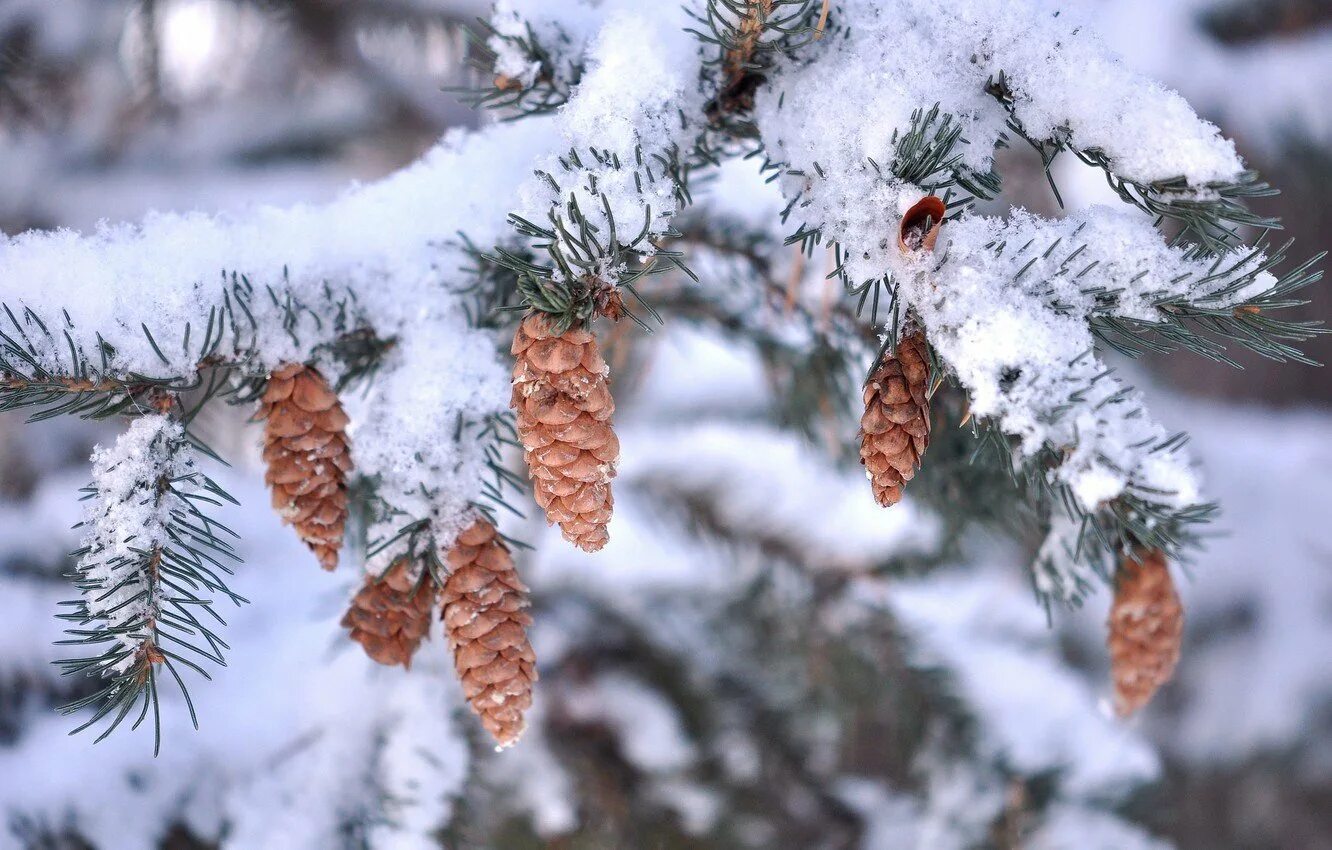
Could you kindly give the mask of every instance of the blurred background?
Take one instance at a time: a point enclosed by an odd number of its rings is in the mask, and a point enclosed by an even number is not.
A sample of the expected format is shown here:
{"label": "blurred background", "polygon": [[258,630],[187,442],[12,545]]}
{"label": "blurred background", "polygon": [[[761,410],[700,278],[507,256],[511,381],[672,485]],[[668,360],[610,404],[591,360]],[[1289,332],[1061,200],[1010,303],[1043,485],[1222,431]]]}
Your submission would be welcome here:
{"label": "blurred background", "polygon": [[[779,209],[751,173],[729,170],[700,198],[695,235],[705,286],[764,269],[761,284],[710,298],[668,279],[655,292],[668,324],[653,336],[618,327],[609,338],[624,455],[611,546],[593,559],[570,552],[535,522],[515,521],[509,533],[536,545],[518,564],[536,591],[542,691],[527,738],[511,752],[491,754],[463,713],[438,634],[413,672],[375,669],[341,638],[336,621],[359,575],[324,576],[268,509],[246,411],[220,411],[202,427],[235,466],[218,475],[245,506],[227,519],[244,537],[237,590],[255,603],[232,618],[232,666],[196,689],[204,728],[170,730],[158,760],[141,734],[93,744],[51,709],[83,687],[53,674],[58,608],[91,448],[112,426],[0,416],[0,848],[607,847],[1243,848],[1332,849],[1332,383],[1324,369],[1246,359],[1239,370],[1184,355],[1126,365],[1166,425],[1187,430],[1224,515],[1183,589],[1188,631],[1178,677],[1137,720],[1122,725],[1106,712],[1105,592],[1047,622],[1024,577],[1030,546],[911,501],[880,513],[848,454],[842,402],[799,381],[821,352],[810,345],[834,295],[790,253],[773,252],[734,269],[748,227]],[[241,215],[254,205],[316,203],[404,166],[450,130],[489,121],[445,89],[466,83],[464,26],[490,11],[484,0],[0,0],[0,232],[138,220],[151,210]],[[1281,218],[1301,257],[1332,247],[1332,3],[1327,0],[1080,0],[1127,62],[1184,94],[1282,194],[1258,205]],[[1013,148],[1002,163],[1008,201],[1058,215],[1037,158]],[[1056,168],[1068,207],[1111,201],[1101,176],[1070,160]],[[943,485],[965,486],[965,446],[941,439],[925,459]],[[1307,317],[1328,318],[1328,298],[1316,286]],[[1326,363],[1332,344],[1325,337],[1309,353]],[[761,333],[742,317],[777,316]],[[703,231],[732,221],[724,239]]]}

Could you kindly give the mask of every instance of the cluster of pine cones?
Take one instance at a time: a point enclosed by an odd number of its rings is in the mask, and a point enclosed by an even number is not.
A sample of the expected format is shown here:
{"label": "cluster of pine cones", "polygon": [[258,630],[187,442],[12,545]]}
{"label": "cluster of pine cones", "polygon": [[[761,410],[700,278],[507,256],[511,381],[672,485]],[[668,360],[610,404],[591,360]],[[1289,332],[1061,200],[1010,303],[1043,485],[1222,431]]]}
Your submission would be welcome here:
{"label": "cluster of pine cones", "polygon": [[[519,738],[537,674],[527,629],[531,624],[527,589],[518,577],[508,548],[490,521],[478,515],[444,554],[446,576],[415,555],[398,559],[380,576],[367,578],[342,621],[370,657],[381,664],[409,666],[438,609],[467,701],[500,746],[510,745]],[[523,319],[514,336],[512,408],[537,503],[571,543],[591,553],[606,545],[613,504],[611,484],[619,454],[607,365],[591,332],[580,324],[563,329],[553,317],[534,310]],[[259,414],[265,420],[264,456],[275,509],[291,524],[327,570],[336,567],[347,515],[347,477],[352,468],[346,416],[334,390],[314,367],[290,363],[271,372]],[[895,505],[920,466],[930,438],[931,355],[924,331],[910,325],[874,368],[865,385],[859,452],[877,502],[885,507]],[[1132,552],[1121,564],[1108,628],[1116,711],[1127,716],[1145,704],[1174,671],[1182,630],[1182,609],[1162,552],[1148,550]],[[898,230],[899,249],[908,256],[932,252],[946,212],[942,201],[930,195],[906,213]],[[599,312],[618,319],[618,309]]]}
{"label": "cluster of pine cones", "polygon": [[[439,579],[421,558],[399,558],[379,577],[369,577],[352,601],[342,623],[370,657],[381,664],[409,666],[416,649],[428,635],[437,605],[466,699],[500,747],[515,743],[523,729],[523,713],[530,705],[537,671],[526,628],[531,624],[527,589],[518,576],[509,550],[491,522],[479,516],[460,533],[445,556],[449,574]],[[314,367],[290,363],[272,371],[258,414],[264,421],[264,456],[275,509],[297,532],[327,570],[336,566],[347,514],[347,477],[353,466],[345,430],[348,420],[334,390]]]}
{"label": "cluster of pine cones", "polygon": [[[1150,700],[1158,688],[1170,679],[1179,656],[1183,625],[1183,610],[1162,551],[1142,550],[1125,555],[1119,567],[1108,628],[1115,711],[1121,718],[1133,714]],[[910,327],[891,352],[886,352],[866,382],[860,432],[861,456],[877,502],[886,508],[900,501],[903,489],[918,471],[930,437],[930,355],[924,332]],[[945,205],[933,196],[925,198],[905,213],[899,228],[899,250],[909,255],[932,251],[944,218]]]}
{"label": "cluster of pine cones", "polygon": [[526,633],[531,622],[527,589],[517,575],[511,554],[491,522],[479,518],[459,535],[447,555],[449,574],[439,582],[429,568],[405,558],[396,561],[381,578],[368,576],[342,621],[371,658],[382,664],[409,667],[412,657],[429,630],[437,602],[465,698],[500,747],[515,743],[523,731],[523,713],[531,706],[533,684],[537,678],[534,654]]}

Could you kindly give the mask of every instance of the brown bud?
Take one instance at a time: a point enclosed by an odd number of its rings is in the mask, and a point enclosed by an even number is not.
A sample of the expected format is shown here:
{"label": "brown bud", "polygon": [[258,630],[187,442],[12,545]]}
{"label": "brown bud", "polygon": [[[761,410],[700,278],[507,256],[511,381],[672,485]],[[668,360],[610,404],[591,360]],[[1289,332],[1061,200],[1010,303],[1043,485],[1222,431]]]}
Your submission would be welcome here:
{"label": "brown bud", "polygon": [[933,251],[946,211],[945,205],[941,199],[933,195],[922,198],[903,215],[899,228],[899,248],[905,254],[914,254],[921,251]]}

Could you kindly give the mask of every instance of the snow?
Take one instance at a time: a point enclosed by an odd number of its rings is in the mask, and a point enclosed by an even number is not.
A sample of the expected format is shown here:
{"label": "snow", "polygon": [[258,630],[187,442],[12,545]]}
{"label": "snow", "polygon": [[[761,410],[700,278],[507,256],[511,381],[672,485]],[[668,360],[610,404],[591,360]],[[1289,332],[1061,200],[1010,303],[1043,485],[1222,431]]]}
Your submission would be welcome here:
{"label": "snow", "polygon": [[866,826],[860,845],[863,850],[887,850],[887,848],[917,846],[917,806],[911,798],[893,791],[882,782],[865,777],[846,776],[839,779],[835,789],[839,796],[864,819]]}
{"label": "snow", "polygon": [[[437,521],[438,540],[446,545],[471,504],[479,498],[484,441],[454,439],[457,416],[478,423],[507,409],[507,376],[497,360],[493,336],[464,322],[470,305],[464,269],[471,264],[456,235],[463,230],[479,245],[498,243],[524,174],[510,162],[532,162],[547,146],[548,124],[538,119],[470,135],[452,135],[415,165],[377,183],[352,189],[327,205],[259,209],[235,216],[149,215],[141,225],[102,225],[86,237],[69,230],[24,234],[0,242],[0,274],[5,301],[17,316],[29,309],[55,333],[44,336],[32,321],[21,322],[44,369],[68,372],[70,344],[95,368],[101,363],[99,339],[115,347],[107,372],[189,380],[196,371],[213,309],[223,306],[224,273],[245,276],[257,289],[246,310],[234,309],[219,353],[251,371],[312,359],[335,381],[341,366],[319,352],[340,335],[365,326],[399,344],[378,378],[375,394],[352,423],[360,448],[356,461],[359,474],[386,482],[382,496],[396,511]],[[299,305],[292,328],[279,302]],[[329,321],[349,304],[350,325]],[[419,494],[423,487],[434,497],[427,511]],[[185,327],[193,330],[189,348],[183,344]]]}
{"label": "snow", "polygon": [[[485,772],[511,791],[510,801],[516,813],[527,818],[538,835],[549,839],[575,830],[579,823],[576,791],[573,778],[554,754],[546,730],[546,699],[542,689],[538,687],[532,708],[526,714],[528,724],[523,736],[523,745],[506,749],[501,757],[493,758],[484,765]],[[542,664],[548,664],[559,657],[541,638],[546,632],[537,627],[533,641]]]}
{"label": "snow", "polygon": [[1141,397],[1127,389],[1092,352],[1096,341],[1089,322],[1100,316],[1116,316],[1151,326],[1169,318],[1158,304],[1188,304],[1224,310],[1276,285],[1276,279],[1262,268],[1264,255],[1237,254],[1218,264],[1166,245],[1147,219],[1130,212],[1091,206],[1052,222],[1019,210],[1007,219],[970,216],[944,226],[935,252],[943,259],[908,262],[898,280],[927,330],[927,337],[967,390],[972,415],[994,418],[1006,433],[1017,437],[1025,457],[1047,447],[1065,455],[1055,474],[1070,487],[1084,510],[1092,511],[1127,491],[1154,495],[1153,500],[1180,507],[1198,502],[1200,490],[1184,453],[1148,451],[1169,439],[1169,432],[1142,413]]}
{"label": "snow", "polygon": [[[216,479],[252,509],[235,511],[229,522],[241,535],[241,551],[248,563],[232,581],[233,589],[254,602],[229,613],[230,667],[191,688],[202,730],[195,732],[176,689],[162,689],[163,748],[160,757],[152,758],[151,730],[121,730],[91,749],[90,738],[68,735],[70,720],[47,710],[30,714],[17,743],[0,749],[0,808],[8,815],[21,812],[53,825],[69,822],[96,845],[121,850],[152,850],[170,824],[179,819],[226,850],[337,847],[348,820],[388,818],[371,831],[370,846],[378,850],[423,847],[450,812],[450,799],[460,793],[470,758],[454,714],[460,704],[441,636],[435,635],[411,673],[377,666],[346,638],[337,621],[351,588],[335,586],[303,556],[303,546],[268,508],[261,484],[251,472],[217,471]],[[48,608],[41,619],[7,617],[0,626],[0,646],[32,646],[18,655],[4,654],[4,669],[41,660],[62,628]],[[6,575],[0,577],[7,600],[25,584]],[[0,830],[0,848],[18,850],[22,846],[11,832]],[[392,799],[383,811],[376,802],[383,794]],[[66,501],[76,505],[77,491],[66,490]]]}
{"label": "snow", "polygon": [[1052,806],[1044,822],[1031,838],[1029,847],[1035,850],[1169,850],[1170,844],[1155,838],[1143,831],[1105,813],[1085,806],[1058,803]]}
{"label": "snow", "polygon": [[788,65],[757,98],[758,121],[765,139],[784,161],[813,175],[815,161],[827,172],[852,180],[869,157],[884,165],[892,160],[892,130],[905,128],[913,110],[935,105],[963,122],[964,135],[971,143],[963,158],[973,168],[984,169],[1003,128],[1005,113],[984,87],[1003,72],[1016,96],[1015,113],[1032,136],[1045,139],[1066,128],[1080,148],[1103,150],[1119,175],[1144,183],[1184,176],[1193,186],[1233,179],[1242,168],[1233,146],[1210,124],[1199,119],[1181,96],[1128,69],[1102,42],[1077,8],[1044,0],[948,0],[923,7],[905,0],[882,3],[860,0],[839,4],[840,19],[850,34],[824,39],[809,49],[812,62]]}
{"label": "snow", "polygon": [[566,706],[574,720],[607,725],[618,740],[623,756],[632,764],[649,773],[673,773],[686,769],[696,761],[698,753],[681,725],[681,719],[674,707],[659,694],[644,686],[640,681],[619,674],[607,673],[582,686],[574,688],[566,697]]}
{"label": "snow", "polygon": [[[795,436],[754,425],[741,430],[733,425],[714,422],[688,426],[625,431],[626,444],[636,437],[652,446],[651,453],[626,453],[619,475],[626,480],[659,478],[669,473],[676,493],[715,500],[726,526],[751,529],[755,535],[783,541],[806,552],[811,559],[832,569],[854,570],[874,563],[889,554],[927,553],[935,548],[941,531],[939,519],[912,503],[887,514],[866,498],[864,475],[829,470],[825,459]],[[804,483],[800,491],[792,491],[785,483],[794,475]],[[867,530],[848,539],[844,530],[849,527]],[[839,517],[835,525],[822,520],[828,515]]]}
{"label": "snow", "polygon": [[[109,632],[128,652],[106,671],[123,672],[140,660],[136,655],[156,619],[164,593],[148,553],[171,544],[167,531],[173,523],[173,514],[190,510],[186,497],[201,490],[194,467],[193,452],[184,441],[183,426],[164,415],[154,414],[135,419],[113,446],[96,448],[92,458],[92,483],[96,496],[88,505],[83,545],[88,550],[76,564],[88,616]],[[173,482],[171,491],[161,492],[162,481]]]}
{"label": "snow", "polygon": [[1183,0],[1166,4],[1143,0],[1096,0],[1096,27],[1129,66],[1177,88],[1197,109],[1225,127],[1245,145],[1271,160],[1284,156],[1291,141],[1325,147],[1332,139],[1332,117],[1326,107],[1326,93],[1332,85],[1332,64],[1326,60],[1332,47],[1332,33],[1326,26],[1310,27],[1253,43],[1223,44],[1205,30],[1205,12],[1219,5],[1212,0]]}
{"label": "snow", "polygon": [[[1013,93],[1012,113],[1037,140],[1067,133],[1077,147],[1103,153],[1115,175],[1144,184],[1183,176],[1200,198],[1211,183],[1235,180],[1244,168],[1232,145],[1176,94],[1131,71],[1109,52],[1075,11],[1055,3],[960,0],[933,4],[841,3],[837,20],[848,29],[809,48],[809,61],[784,63],[757,96],[756,123],[792,211],[788,226],[816,232],[840,245],[840,272],[851,285],[884,279],[921,321],[934,350],[968,393],[971,414],[990,418],[1017,440],[1020,457],[1045,451],[1064,458],[1051,475],[1072,494],[1079,511],[1091,512],[1128,493],[1176,510],[1201,501],[1190,459],[1181,450],[1161,450],[1171,435],[1144,413],[1139,396],[1113,376],[1096,355],[1091,322],[1106,315],[1151,325],[1170,318],[1157,307],[1163,301],[1224,309],[1271,291],[1277,280],[1240,252],[1225,256],[1217,266],[1168,244],[1149,222],[1133,211],[1092,208],[1052,222],[1018,210],[1005,219],[966,215],[945,225],[933,255],[904,257],[897,244],[896,223],[932,187],[907,184],[888,171],[916,112],[934,105],[960,123],[966,143],[957,150],[962,167],[988,172],[1009,114],[985,89],[1002,73]],[[1044,551],[1049,559],[1064,548],[1051,544]],[[1211,278],[1216,267],[1236,270]]]}
{"label": "snow", "polygon": [[[1191,423],[1194,449],[1225,506],[1192,578],[1178,582],[1186,614],[1185,642],[1171,701],[1181,707],[1146,718],[1151,732],[1173,756],[1208,765],[1233,765],[1260,753],[1285,752],[1316,728],[1332,693],[1332,668],[1323,650],[1332,639],[1328,602],[1332,597],[1332,582],[1325,567],[1329,544],[1321,517],[1332,492],[1325,470],[1332,469],[1332,428],[1325,411],[1310,409],[1278,412],[1257,406],[1226,405],[1157,391],[1151,393],[1155,405],[1169,421]],[[1099,646],[1110,595],[1102,592],[1070,626],[1087,647]],[[1317,776],[1332,770],[1327,751],[1311,746],[1300,755],[1301,763]]]}
{"label": "snow", "polygon": [[[639,259],[648,259],[657,251],[650,239],[664,234],[677,207],[677,186],[667,167],[690,142],[698,131],[682,117],[701,114],[703,98],[696,85],[698,70],[697,42],[683,28],[688,19],[681,8],[653,6],[646,8],[628,1],[606,4],[606,20],[588,47],[586,71],[572,98],[560,111],[558,125],[559,145],[537,164],[536,175],[525,183],[518,214],[539,226],[556,229],[561,221],[576,230],[575,207],[588,222],[597,244],[591,250],[567,234],[555,240],[564,257],[592,263],[589,271],[605,281],[615,282],[626,270],[618,248],[630,248]],[[648,238],[636,242],[639,232]],[[565,274],[556,268],[557,279]]]}
{"label": "snow", "polygon": [[[86,237],[69,230],[27,233],[0,241],[0,278],[6,285],[6,301],[15,312],[27,307],[59,329],[62,308],[70,313],[69,334],[83,357],[98,365],[96,331],[116,349],[109,372],[186,378],[196,370],[197,351],[183,349],[168,329],[196,328],[195,343],[201,342],[211,308],[221,306],[221,273],[246,275],[259,287],[269,286],[314,310],[333,312],[325,285],[354,293],[361,317],[386,339],[423,318],[455,309],[459,298],[447,289],[467,260],[454,239],[463,228],[481,245],[496,242],[522,176],[506,163],[531,161],[544,142],[544,125],[538,120],[469,136],[452,136],[418,163],[377,184],[354,188],[335,201],[319,207],[261,208],[239,216],[149,215],[141,225],[102,225]],[[330,321],[317,326],[308,315],[301,316],[295,329],[299,345],[282,328],[283,313],[267,297],[256,297],[250,306],[259,324],[257,362],[268,367],[306,355],[337,332]],[[69,351],[64,340],[45,342],[38,336],[38,359],[47,369],[60,370]],[[166,364],[150,344],[139,326],[157,330]]]}
{"label": "snow", "polygon": [[[508,410],[508,376],[496,358],[493,338],[474,331],[457,312],[431,316],[422,322],[387,355],[382,372],[363,394],[353,394],[349,400],[354,459],[360,473],[375,475],[376,493],[394,512],[371,530],[371,539],[390,537],[408,520],[429,519],[437,540],[450,541],[472,521],[471,506],[476,501],[479,484],[489,476],[485,454],[485,419]],[[390,548],[367,560],[366,570],[378,576],[398,553]]]}
{"label": "snow", "polygon": [[[532,85],[541,69],[541,63],[515,45],[515,40],[534,39],[542,48],[578,58],[586,48],[587,41],[594,35],[604,13],[595,3],[579,0],[563,3],[552,3],[541,0],[497,0],[488,21],[498,34],[487,39],[487,45],[496,55],[495,72],[521,82],[525,88]],[[561,62],[552,69],[557,75],[573,75],[574,67]],[[572,79],[564,78],[560,82],[569,83]]]}
{"label": "snow", "polygon": [[[340,368],[323,347],[362,326],[395,343],[366,395],[349,399],[357,469],[399,517],[426,518],[445,544],[480,494],[486,459],[475,430],[505,407],[508,383],[490,332],[471,326],[460,230],[476,245],[517,247],[505,216],[516,211],[543,227],[580,208],[603,245],[588,259],[594,274],[614,282],[659,249],[630,235],[666,236],[680,211],[682,193],[665,167],[706,133],[699,44],[683,30],[684,11],[632,2],[501,0],[494,20],[502,35],[534,34],[557,53],[557,84],[580,80],[557,115],[450,136],[412,168],[319,205],[147,217],[141,224],[20,235],[0,241],[0,287],[45,369],[70,371],[69,346],[97,366],[103,337],[115,347],[107,371],[191,380],[202,352],[183,343],[187,325],[197,346],[231,271],[255,283],[256,344],[229,335],[221,351],[255,375],[289,360],[312,360],[336,379]],[[1044,0],[942,0],[938,4],[844,0],[826,37],[779,63],[757,98],[757,127],[794,217],[843,245],[852,282],[890,277],[969,396],[973,414],[996,419],[1026,457],[1049,449],[1065,459],[1052,474],[1086,511],[1128,492],[1181,508],[1200,499],[1193,462],[1183,453],[1146,451],[1169,435],[1095,356],[1091,320],[1108,315],[1154,323],[1163,299],[1229,308],[1272,287],[1266,272],[1209,279],[1210,266],[1170,246],[1138,213],[1092,208],[1053,222],[1019,211],[1004,220],[967,214],[945,225],[933,258],[904,260],[896,246],[895,222],[926,190],[881,174],[914,111],[936,103],[965,127],[964,164],[987,170],[1008,114],[983,88],[1002,71],[1015,92],[1014,113],[1035,136],[1067,132],[1075,144],[1105,153],[1117,175],[1144,182],[1184,176],[1194,187],[1235,178],[1243,167],[1232,146],[1178,96],[1119,63],[1072,9]],[[938,738],[913,767],[918,781],[906,790],[860,776],[835,777],[840,728],[830,715],[808,716],[810,768],[871,823],[865,846],[974,844],[1004,805],[1007,773],[1058,774],[1054,801],[1032,837],[1032,848],[1161,846],[1101,808],[1158,776],[1157,758],[1140,729],[1116,725],[1098,710],[1097,689],[1070,671],[1022,581],[1018,555],[985,539],[961,541],[966,562],[905,580],[873,577],[875,566],[938,551],[942,524],[909,498],[887,515],[873,507],[860,477],[792,434],[752,422],[775,404],[755,353],[708,335],[671,332],[648,380],[619,419],[625,450],[612,543],[596,558],[567,550],[546,535],[521,569],[563,615],[536,631],[543,668],[595,648],[596,623],[566,612],[588,598],[635,623],[647,639],[689,660],[694,685],[734,675],[735,657],[705,629],[707,606],[735,602],[757,574],[791,580],[790,559],[847,588],[816,625],[832,630],[891,615],[915,668],[939,671],[979,730],[971,763]],[[164,695],[164,757],[150,762],[138,736],[113,736],[94,755],[55,718],[35,714],[0,758],[5,810],[73,824],[95,842],[128,850],[153,847],[175,819],[225,848],[336,847],[350,824],[373,848],[427,848],[476,771],[514,787],[513,806],[545,837],[575,828],[580,790],[544,728],[534,728],[519,750],[476,762],[450,711],[459,704],[438,634],[408,673],[374,668],[334,625],[350,587],[334,592],[270,513],[251,471],[221,475],[248,505],[239,524],[248,562],[235,588],[257,602],[234,619],[233,668],[195,692],[205,729],[189,735],[177,696]],[[1179,689],[1194,696],[1167,747],[1193,757],[1237,758],[1294,741],[1326,702],[1326,664],[1318,652],[1290,652],[1287,628],[1307,647],[1326,642],[1325,592],[1306,583],[1324,492],[1313,482],[1295,511],[1272,466],[1292,477],[1323,464],[1327,423],[1284,418],[1278,451],[1250,439],[1275,420],[1216,409],[1200,429],[1219,484],[1251,524],[1208,588],[1185,591],[1191,617],[1221,617],[1237,597],[1252,600],[1258,625],[1241,636],[1199,641],[1196,665],[1182,668]],[[553,686],[573,720],[605,727],[655,803],[675,812],[687,832],[704,834],[725,812],[725,799],[698,778],[713,749],[695,738],[670,694],[633,672],[607,667]],[[191,460],[151,449],[180,426],[148,415],[94,458],[93,540],[102,551],[159,539],[163,518],[133,488]],[[781,200],[732,165],[717,179],[709,213],[762,234],[770,258]],[[55,625],[21,614],[0,620],[0,673],[44,665]],[[721,523],[759,537],[732,551],[703,533],[685,534],[661,508],[671,498],[702,504]],[[1063,594],[1085,577],[1071,562],[1072,523],[1054,516],[1037,582]],[[725,770],[737,778],[759,772],[744,724],[735,724]],[[538,68],[500,38],[497,71],[531,84]],[[47,590],[5,573],[5,598],[45,606]],[[709,297],[726,298],[723,261],[703,254]],[[767,329],[794,348],[813,338],[792,321]],[[796,271],[800,306],[820,271]],[[294,325],[266,294],[298,303]],[[103,561],[87,563],[103,584],[119,580]],[[354,298],[346,323],[316,322],[336,311]],[[557,728],[540,701],[531,722]]]}

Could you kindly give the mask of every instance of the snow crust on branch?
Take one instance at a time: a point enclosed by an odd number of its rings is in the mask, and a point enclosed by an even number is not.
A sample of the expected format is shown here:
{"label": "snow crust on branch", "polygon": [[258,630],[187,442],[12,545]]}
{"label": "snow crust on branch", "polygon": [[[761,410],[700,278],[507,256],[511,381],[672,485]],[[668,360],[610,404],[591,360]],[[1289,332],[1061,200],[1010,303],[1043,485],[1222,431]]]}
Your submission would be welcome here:
{"label": "snow crust on branch", "polygon": [[973,216],[945,225],[934,258],[901,262],[901,291],[927,327],[931,343],[967,390],[973,415],[996,418],[1005,432],[1017,437],[1025,457],[1049,448],[1065,456],[1055,474],[1070,486],[1084,510],[1091,511],[1130,488],[1179,508],[1197,501],[1198,487],[1184,453],[1153,450],[1167,442],[1171,434],[1144,414],[1140,397],[1115,377],[1094,353],[1095,339],[1090,322],[1098,316],[1115,316],[1151,325],[1168,316],[1159,306],[1186,303],[1226,310],[1276,285],[1261,253],[1238,253],[1219,264],[1167,245],[1146,218],[1123,210],[1093,207],[1052,222],[1019,210],[1006,220]]}
{"label": "snow crust on branch", "polygon": [[[445,547],[473,520],[472,508],[489,473],[484,434],[488,419],[507,409],[509,378],[495,356],[495,340],[471,327],[460,312],[436,316],[405,334],[390,353],[368,391],[350,398],[355,461],[362,474],[374,474],[377,496],[389,511],[368,530],[370,540],[386,539],[396,534],[406,520],[428,520],[436,543]],[[389,547],[366,561],[366,571],[381,574],[399,552]]]}
{"label": "snow crust on branch", "polygon": [[[75,360],[101,370],[103,344],[110,346],[105,374],[190,381],[198,371],[206,334],[217,336],[223,306],[231,308],[216,355],[259,375],[282,363],[314,361],[335,382],[343,367],[326,350],[348,332],[367,331],[395,345],[376,379],[371,403],[354,406],[357,473],[383,483],[381,495],[396,512],[437,520],[441,545],[450,542],[468,505],[479,498],[485,446],[458,433],[459,419],[477,423],[506,409],[508,381],[489,332],[470,325],[467,268],[471,260],[457,234],[464,231],[477,245],[490,246],[506,239],[505,215],[514,207],[529,164],[550,147],[550,121],[535,119],[473,133],[450,135],[419,162],[377,183],[355,187],[329,205],[257,209],[242,216],[151,215],[140,225],[104,225],[86,236],[67,230],[27,233],[0,241],[0,286],[40,367],[56,375],[78,375]],[[232,272],[252,286],[245,307],[238,306]]]}
{"label": "snow crust on branch", "polygon": [[[525,170],[512,164],[533,161],[545,145],[549,124],[539,119],[471,134],[452,134],[417,163],[377,183],[354,188],[325,206],[263,207],[238,216],[150,215],[140,225],[104,224],[86,236],[69,230],[25,233],[0,241],[0,280],[8,306],[18,314],[27,307],[55,333],[51,339],[32,332],[40,365],[57,374],[68,368],[69,339],[84,360],[100,365],[98,333],[113,348],[108,373],[187,378],[198,369],[197,350],[182,347],[180,335],[187,324],[193,329],[193,344],[201,344],[211,308],[223,306],[221,274],[246,275],[262,294],[249,303],[257,328],[243,327],[242,344],[255,340],[254,349],[223,350],[265,367],[307,358],[314,349],[333,340],[339,330],[326,318],[337,313],[336,303],[351,295],[353,316],[384,338],[462,305],[454,286],[466,258],[455,237],[464,228],[477,245],[498,242]],[[281,306],[289,301],[305,306],[291,327]],[[145,324],[159,342],[156,350],[141,330]]]}
{"label": "snow crust on branch", "polygon": [[[595,33],[605,14],[604,10],[594,3],[581,0],[563,3],[553,3],[548,0],[497,0],[488,22],[495,32],[487,41],[487,47],[495,53],[494,69],[496,73],[508,77],[526,87],[533,86],[543,69],[542,63],[517,45],[535,40],[540,45],[557,45],[566,61],[548,69],[557,75],[566,74],[579,65],[588,41]],[[565,77],[559,81],[566,84],[573,82]]]}
{"label": "snow crust on branch", "polygon": [[[652,239],[666,233],[671,219],[681,205],[673,173],[679,166],[680,150],[689,147],[700,129],[689,119],[701,116],[704,97],[698,88],[698,42],[684,30],[690,19],[676,6],[647,6],[628,0],[603,3],[604,23],[590,40],[586,55],[586,73],[567,104],[562,108],[556,127],[560,144],[538,163],[536,176],[524,183],[519,214],[526,220],[558,231],[557,246],[566,258],[583,256],[593,267],[586,269],[607,282],[615,282],[627,270],[620,247],[645,260],[657,251]],[[578,218],[586,221],[597,248],[586,258],[587,230],[579,234]],[[565,274],[557,268],[553,279],[562,280]]]}
{"label": "snow crust on branch", "polygon": [[1007,111],[985,89],[1002,72],[1014,94],[1013,111],[1033,137],[1046,138],[1065,128],[1079,147],[1103,151],[1122,177],[1145,183],[1182,177],[1195,186],[1234,179],[1244,168],[1232,145],[1211,123],[1200,120],[1181,96],[1124,67],[1074,9],[1051,0],[946,0],[928,5],[901,0],[849,0],[839,4],[845,36],[825,39],[802,50],[802,62],[785,64],[756,99],[757,121],[766,143],[786,162],[813,173],[812,162],[820,161],[825,172],[850,176],[855,172],[837,165],[861,166],[867,157],[886,165],[892,158],[892,131],[907,126],[912,110],[936,105],[962,122],[970,146],[963,162],[984,171],[1007,121]]}

